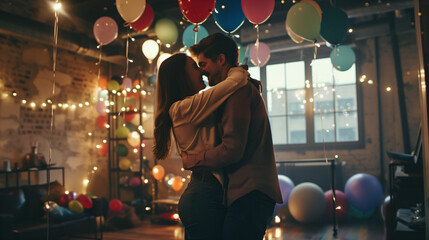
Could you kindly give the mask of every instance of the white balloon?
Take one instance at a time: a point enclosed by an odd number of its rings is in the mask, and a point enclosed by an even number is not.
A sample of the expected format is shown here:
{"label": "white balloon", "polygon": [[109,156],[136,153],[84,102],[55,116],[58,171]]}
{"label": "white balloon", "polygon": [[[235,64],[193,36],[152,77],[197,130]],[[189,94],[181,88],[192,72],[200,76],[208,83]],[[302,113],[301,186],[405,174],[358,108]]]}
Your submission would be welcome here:
{"label": "white balloon", "polygon": [[116,5],[117,9],[121,16],[126,22],[131,23],[137,21],[143,13],[146,6],[146,0],[116,0]]}
{"label": "white balloon", "polygon": [[140,142],[140,135],[137,131],[133,131],[128,134],[127,139],[128,143],[133,147],[135,147],[139,146]]}
{"label": "white balloon", "polygon": [[147,40],[142,44],[142,51],[146,58],[148,58],[149,62],[150,62],[154,59],[155,59],[159,52],[159,46],[157,42],[151,39]]}

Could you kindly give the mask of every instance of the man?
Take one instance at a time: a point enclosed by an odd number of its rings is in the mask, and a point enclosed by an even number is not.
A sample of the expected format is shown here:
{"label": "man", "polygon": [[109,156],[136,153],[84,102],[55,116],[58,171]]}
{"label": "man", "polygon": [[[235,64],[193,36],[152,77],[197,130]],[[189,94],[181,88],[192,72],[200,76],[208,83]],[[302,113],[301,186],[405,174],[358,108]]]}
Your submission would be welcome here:
{"label": "man", "polygon": [[[271,219],[275,203],[281,203],[282,199],[278,180],[270,126],[264,102],[260,94],[260,83],[252,79],[246,86],[240,89],[228,98],[219,109],[217,113],[221,143],[215,148],[199,154],[189,155],[182,153],[182,157],[187,159],[185,168],[199,167],[213,169],[219,169],[224,168],[227,177],[225,186],[227,189],[226,193],[227,213],[225,219],[222,236],[223,239],[263,239],[268,221]],[[230,38],[220,33],[216,33],[201,40],[198,44],[191,46],[190,51],[197,60],[198,65],[208,77],[210,86],[217,84],[225,79],[229,69],[236,66],[238,62],[238,49],[236,43]]]}

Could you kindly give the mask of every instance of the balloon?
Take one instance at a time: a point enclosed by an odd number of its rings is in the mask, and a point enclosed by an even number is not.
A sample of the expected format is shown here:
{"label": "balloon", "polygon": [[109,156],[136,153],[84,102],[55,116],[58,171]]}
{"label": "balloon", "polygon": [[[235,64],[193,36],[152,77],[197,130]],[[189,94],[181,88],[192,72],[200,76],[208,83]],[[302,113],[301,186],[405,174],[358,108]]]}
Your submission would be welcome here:
{"label": "balloon", "polygon": [[116,6],[118,11],[121,16],[126,22],[131,23],[137,21],[143,13],[145,9],[146,4],[146,0],[116,0]]}
{"label": "balloon", "polygon": [[132,111],[124,114],[124,118],[126,122],[129,122],[133,120],[137,114],[135,111],[135,108],[132,106],[130,106],[129,111]]}
{"label": "balloon", "polygon": [[129,182],[129,186],[134,187],[140,186],[141,184],[141,178],[137,176],[134,176],[130,178]]}
{"label": "balloon", "polygon": [[123,144],[118,144],[116,147],[116,152],[117,156],[122,156],[124,157],[128,155],[128,151],[127,147]]}
{"label": "balloon", "polygon": [[129,78],[127,77],[123,79],[122,84],[122,88],[125,89],[129,88],[131,89],[133,87],[132,82],[133,81]]}
{"label": "balloon", "polygon": [[326,201],[322,189],[318,185],[309,182],[305,182],[298,185],[293,189],[290,195],[288,204],[291,215],[298,221],[304,223],[308,223],[313,222],[319,219],[323,214],[325,210],[326,205]]}
{"label": "balloon", "polygon": [[192,23],[196,24],[200,24],[204,22],[210,15],[213,11],[215,6],[215,0],[179,0],[179,6],[183,15]]}
{"label": "balloon", "polygon": [[345,71],[351,68],[355,62],[356,59],[354,51],[349,47],[348,46],[340,45],[341,46],[337,46],[331,51],[330,56],[331,62],[336,69],[340,71]]}
{"label": "balloon", "polygon": [[98,128],[103,130],[104,129],[106,128],[106,125],[108,121],[107,117],[104,115],[99,115],[96,120],[96,124]]}
{"label": "balloon", "polygon": [[118,35],[118,27],[115,21],[110,17],[104,16],[96,20],[93,27],[93,33],[97,42],[102,46],[110,43],[116,39]]}
{"label": "balloon", "polygon": [[98,81],[98,85],[101,89],[106,90],[108,86],[108,82],[106,78],[104,77],[100,77],[100,79]]}
{"label": "balloon", "polygon": [[68,204],[68,208],[72,211],[74,212],[81,213],[84,211],[84,208],[82,204],[77,200],[71,200]]}
{"label": "balloon", "polygon": [[312,5],[314,7],[318,14],[321,20],[322,18],[322,11],[319,5],[313,0],[301,0],[301,2],[305,2]]}
{"label": "balloon", "polygon": [[288,202],[290,194],[295,185],[291,179],[284,175],[278,175],[279,184],[281,192],[283,203],[281,204],[277,204],[279,208],[280,207],[285,206]]}
{"label": "balloon", "polygon": [[171,185],[173,190],[177,192],[178,191],[180,191],[183,186],[183,184],[182,177],[178,176],[176,176],[172,178],[172,183]]}
{"label": "balloon", "polygon": [[108,151],[109,151],[108,144],[106,143],[101,143],[99,149],[98,147],[98,152],[99,156],[103,157],[103,156],[107,155]]}
{"label": "balloon", "polygon": [[129,170],[131,165],[131,160],[130,160],[127,158],[123,158],[119,160],[119,164],[118,164],[120,169],[123,170]]}
{"label": "balloon", "polygon": [[[109,99],[108,98],[108,90],[101,90],[98,92],[98,98],[100,101],[105,100]],[[107,87],[105,88],[107,89]]]}
{"label": "balloon", "polygon": [[362,211],[358,209],[351,205],[349,207],[349,215],[355,218],[362,219],[366,219],[370,217],[374,214],[375,210],[375,208],[366,211]]}
{"label": "balloon", "polygon": [[149,61],[151,63],[153,59],[155,59],[159,52],[159,46],[157,42],[151,39],[147,39],[142,45],[142,51],[144,55]]}
{"label": "balloon", "polygon": [[111,201],[110,199],[109,205],[109,209],[114,212],[118,212],[122,210],[123,206],[123,204],[120,200],[116,199],[112,199]]}
{"label": "balloon", "polygon": [[265,1],[257,0],[241,0],[241,5],[243,12],[245,16],[251,23],[256,24],[260,24],[266,21],[271,15],[274,9],[275,1],[273,0],[263,0]]}
{"label": "balloon", "polygon": [[134,22],[131,23],[131,27],[136,31],[147,31],[152,23],[154,18],[154,13],[152,8],[147,2],[143,13],[139,18],[139,19]]}
{"label": "balloon", "polygon": [[285,24],[287,32],[291,39],[296,43],[301,43],[303,42],[303,38],[302,38],[294,33],[290,28],[286,20]]}
{"label": "balloon", "polygon": [[92,208],[93,204],[91,197],[88,196],[83,194],[80,194],[77,198],[78,201],[82,204],[83,208],[88,209]]}
{"label": "balloon", "polygon": [[106,109],[104,101],[98,101],[95,105],[96,111],[100,114],[105,114],[105,111]]}
{"label": "balloon", "polygon": [[345,188],[345,193],[349,204],[358,210],[363,211],[368,211],[373,209],[380,204],[383,197],[383,192],[381,184],[374,176],[364,173],[358,173],[349,178],[346,183]]}
{"label": "balloon", "polygon": [[126,124],[125,122],[126,126],[130,131],[131,132],[138,130],[137,129],[137,128],[134,124],[130,122],[126,122]]}
{"label": "balloon", "polygon": [[346,13],[342,10],[338,8],[330,8],[324,11],[323,11],[321,24],[320,35],[328,42],[333,45],[339,44],[344,38],[347,32],[350,27],[348,17]]}
{"label": "balloon", "polygon": [[[349,209],[349,205],[346,196],[342,191],[336,190],[335,189],[336,201],[335,203],[336,207],[336,217],[339,219],[344,218],[347,214]],[[333,197],[332,190],[327,190],[324,194],[326,201],[326,215],[331,218],[333,217]]]}
{"label": "balloon", "polygon": [[116,130],[116,134],[117,138],[126,138],[130,132],[129,129],[123,126],[119,127]]}
{"label": "balloon", "polygon": [[77,193],[73,191],[70,191],[69,194],[71,197],[71,199],[76,199],[77,195]]}
{"label": "balloon", "polygon": [[132,131],[128,134],[127,138],[127,142],[133,147],[137,147],[139,146],[141,141],[140,140],[140,134],[136,131]]}
{"label": "balloon", "polygon": [[250,59],[253,65],[261,67],[265,65],[268,61],[270,58],[270,49],[267,44],[263,43],[264,42],[259,42],[259,49],[254,43],[251,47],[250,52]]}
{"label": "balloon", "polygon": [[[193,25],[189,25],[185,30],[182,37],[183,44],[189,49],[190,47],[191,46],[197,43],[202,39],[208,36],[208,32],[204,26],[200,25],[196,25],[192,24]],[[193,29],[196,27],[194,26],[198,26],[198,30],[196,33]],[[196,37],[197,41],[195,41],[195,39]]]}
{"label": "balloon", "polygon": [[170,190],[171,188],[172,190],[173,178],[176,176],[172,173],[168,173],[170,174],[166,174],[164,178],[164,184],[166,187],[166,188]]}
{"label": "balloon", "polygon": [[177,41],[178,35],[178,30],[176,24],[171,20],[167,18],[163,18],[159,20],[158,20],[155,25],[155,33],[159,40],[167,44],[172,44]]}
{"label": "balloon", "polygon": [[316,9],[310,4],[306,2],[299,2],[291,7],[287,14],[286,22],[287,22],[289,26],[293,33],[302,38],[306,40],[312,41],[316,41],[317,38],[320,32],[320,26],[321,20],[319,15]]}
{"label": "balloon", "polygon": [[159,165],[155,165],[152,170],[153,177],[157,180],[161,180],[164,176],[165,172],[164,167],[158,164]]}
{"label": "balloon", "polygon": [[232,33],[236,31],[244,22],[245,17],[243,11],[241,7],[241,0],[217,0],[215,5],[215,9],[213,15],[216,25],[223,31],[227,33]]}
{"label": "balloon", "polygon": [[59,204],[61,206],[67,206],[70,201],[73,200],[72,196],[69,194],[64,193],[64,195],[63,193],[60,197]]}
{"label": "balloon", "polygon": [[110,80],[109,82],[108,80],[108,90],[112,91],[116,91],[120,90],[120,86],[118,82],[114,80]]}

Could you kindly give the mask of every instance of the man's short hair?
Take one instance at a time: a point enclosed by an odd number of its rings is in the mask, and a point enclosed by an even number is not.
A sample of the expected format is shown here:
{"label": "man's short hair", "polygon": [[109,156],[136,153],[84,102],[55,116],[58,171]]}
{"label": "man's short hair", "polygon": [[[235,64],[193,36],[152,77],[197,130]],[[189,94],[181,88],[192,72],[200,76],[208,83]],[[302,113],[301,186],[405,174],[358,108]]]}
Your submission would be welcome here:
{"label": "man's short hair", "polygon": [[203,56],[212,60],[212,61],[216,61],[220,54],[224,54],[226,61],[232,66],[238,66],[238,49],[237,45],[235,41],[229,37],[221,33],[216,33],[208,36],[204,38],[198,43],[190,47],[190,52],[195,56],[196,56],[202,53],[205,55]]}

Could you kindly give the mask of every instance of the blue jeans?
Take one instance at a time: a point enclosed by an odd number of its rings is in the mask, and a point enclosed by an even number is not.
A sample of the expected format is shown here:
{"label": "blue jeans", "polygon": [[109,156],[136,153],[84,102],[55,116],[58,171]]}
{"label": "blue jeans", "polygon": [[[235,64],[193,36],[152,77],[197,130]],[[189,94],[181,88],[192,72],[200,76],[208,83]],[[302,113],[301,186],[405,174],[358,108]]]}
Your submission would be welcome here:
{"label": "blue jeans", "polygon": [[186,189],[179,200],[178,209],[180,218],[185,227],[185,240],[197,239],[200,240],[220,240],[225,216],[226,208],[223,204],[223,192],[222,185],[213,177],[211,180],[205,179],[200,179],[192,178]]}
{"label": "blue jeans", "polygon": [[275,204],[274,200],[273,200],[263,193],[259,191],[253,191],[233,202],[228,208],[224,223],[222,239],[225,240],[262,240],[266,230],[266,228],[272,216]]}

